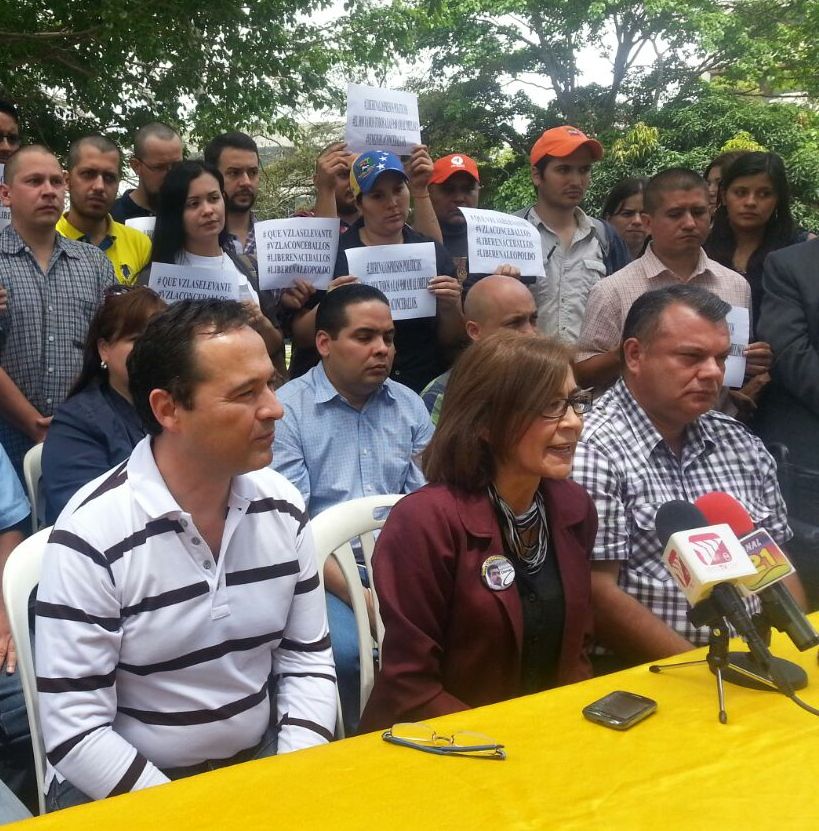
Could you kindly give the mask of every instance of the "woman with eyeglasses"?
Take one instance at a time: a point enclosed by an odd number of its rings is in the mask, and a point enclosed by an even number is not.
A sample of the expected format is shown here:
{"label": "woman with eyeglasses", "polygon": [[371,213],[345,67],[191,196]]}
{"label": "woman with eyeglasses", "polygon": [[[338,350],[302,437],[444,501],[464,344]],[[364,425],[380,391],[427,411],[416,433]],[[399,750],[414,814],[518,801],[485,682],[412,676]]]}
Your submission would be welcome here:
{"label": "woman with eyeglasses", "polygon": [[56,410],[45,441],[42,458],[42,488],[45,501],[45,523],[51,525],[77,490],[127,458],[136,444],[144,437],[145,431],[133,406],[128,384],[127,358],[137,338],[141,335],[150,319],[166,307],[166,303],[150,288],[113,285],[91,323],[87,335],[81,372],[65,402]]}
{"label": "woman with eyeglasses", "polygon": [[[226,216],[223,176],[216,167],[200,160],[187,160],[174,165],[165,177],[160,192],[153,239],[151,262],[166,263],[218,270],[232,275],[238,283],[240,301],[244,303],[251,316],[251,325],[263,337],[269,353],[280,373],[284,374],[281,331],[262,311],[259,305],[258,283],[256,277],[234,252],[226,228]],[[141,277],[147,280],[147,270]]]}
{"label": "woman with eyeglasses", "polygon": [[648,178],[625,178],[612,189],[606,198],[601,213],[602,218],[612,225],[626,244],[634,261],[642,256],[645,248],[648,232],[643,220],[643,194]]}
{"label": "woman with eyeglasses", "polygon": [[380,672],[362,718],[361,731],[380,729],[397,722],[419,720],[492,703],[591,677],[586,650],[592,627],[589,560],[598,522],[589,494],[568,479],[583,417],[592,404],[589,392],[578,390],[571,370],[571,349],[556,340],[500,331],[468,347],[452,371],[438,426],[422,458],[428,485],[402,499],[391,512],[376,544],[373,580],[385,629]]}
{"label": "woman with eyeglasses", "polygon": [[762,273],[764,260],[770,252],[807,240],[809,235],[795,225],[790,208],[790,190],[783,161],[777,154],[764,152],[745,152],[722,171],[719,204],[716,211],[711,232],[704,246],[706,253],[713,259],[745,276],[751,288],[753,320],[753,328],[755,332],[762,303]]}

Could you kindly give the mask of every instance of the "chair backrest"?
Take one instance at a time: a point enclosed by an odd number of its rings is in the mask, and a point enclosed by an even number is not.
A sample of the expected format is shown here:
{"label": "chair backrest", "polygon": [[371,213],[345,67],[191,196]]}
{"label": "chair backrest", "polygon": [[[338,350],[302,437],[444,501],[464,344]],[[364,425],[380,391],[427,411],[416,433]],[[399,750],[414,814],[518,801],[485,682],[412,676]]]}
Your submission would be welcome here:
{"label": "chair backrest", "polygon": [[[323,587],[323,570],[326,559],[331,555],[338,562],[350,594],[351,604],[356,619],[360,664],[360,709],[362,713],[371,692],[375,677],[375,668],[372,656],[373,640],[370,630],[365,597],[351,544],[351,540],[360,539],[375,608],[376,628],[376,638],[379,649],[383,640],[383,629],[372,575],[372,558],[375,542],[374,531],[382,527],[386,519],[387,511],[403,497],[398,494],[388,494],[355,499],[336,505],[322,512],[311,521],[316,551],[318,570]],[[343,738],[343,723],[339,709],[338,727],[339,735]]]}
{"label": "chair backrest", "polygon": [[17,670],[20,674],[30,731],[34,758],[40,813],[45,813],[44,791],[45,749],[40,723],[37,695],[36,677],[29,619],[29,600],[31,593],[39,583],[43,553],[51,530],[50,526],[39,531],[19,544],[11,553],[4,568],[2,589],[5,606],[17,654]]}
{"label": "chair backrest", "polygon": [[36,532],[39,528],[40,514],[40,484],[42,468],[42,459],[43,443],[35,444],[25,455],[23,462],[23,470],[26,487],[31,509],[32,532]]}

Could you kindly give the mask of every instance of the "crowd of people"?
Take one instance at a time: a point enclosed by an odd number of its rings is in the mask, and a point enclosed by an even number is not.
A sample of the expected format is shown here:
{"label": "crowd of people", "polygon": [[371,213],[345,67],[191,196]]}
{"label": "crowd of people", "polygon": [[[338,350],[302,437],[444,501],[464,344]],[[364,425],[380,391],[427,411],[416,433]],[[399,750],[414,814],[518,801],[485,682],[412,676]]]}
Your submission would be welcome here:
{"label": "crowd of people", "polygon": [[[254,139],[238,131],[220,134],[187,161],[183,140],[170,126],[153,121],[136,132],[129,162],[139,184],[119,195],[124,153],[109,138],[95,134],[74,141],[63,163],[45,146],[23,143],[18,108],[0,101],[0,196],[12,219],[0,235],[0,567],[31,529],[21,465],[27,452],[42,443],[42,514],[51,529],[35,605],[37,687],[47,759],[46,798],[49,811],[334,739],[337,689],[347,734],[465,710],[687,651],[709,638],[687,618],[687,602],[664,565],[654,517],[665,502],[725,490],[792,555],[798,571],[784,581],[804,609],[819,608],[819,243],[792,219],[786,169],[775,153],[721,154],[704,173],[676,167],[616,184],[597,219],[580,208],[604,147],[572,125],[547,128],[530,150],[533,201],[518,212],[539,235],[544,273],[534,276],[505,263],[489,274],[471,271],[464,209],[480,206],[480,163],[461,152],[434,159],[423,145],[403,159],[385,150],[351,154],[343,142],[330,144],[316,160],[314,217],[337,218],[341,237],[333,277],[325,290],[300,279],[286,289],[261,288],[254,225],[261,164]],[[372,696],[360,702],[356,626],[343,573],[331,557],[319,581],[309,519],[351,498],[402,493],[376,543],[373,586],[361,575],[373,632],[379,611],[385,629]],[[394,320],[388,297],[351,271],[347,253],[358,247],[422,243],[434,246],[434,316]],[[31,804],[30,743],[8,620],[0,604],[0,779]],[[164,300],[147,285],[153,263],[214,269],[236,280],[240,300]],[[751,337],[737,349],[728,321],[735,309],[746,309]],[[730,388],[724,385],[728,356],[745,357],[744,377]],[[154,217],[152,238],[126,222]]]}

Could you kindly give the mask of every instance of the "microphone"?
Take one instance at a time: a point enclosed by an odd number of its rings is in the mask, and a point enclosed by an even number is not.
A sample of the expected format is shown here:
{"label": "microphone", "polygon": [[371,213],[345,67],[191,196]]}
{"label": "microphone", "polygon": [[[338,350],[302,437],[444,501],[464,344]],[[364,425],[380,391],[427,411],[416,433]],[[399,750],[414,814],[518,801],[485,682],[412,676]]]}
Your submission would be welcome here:
{"label": "microphone", "polygon": [[655,526],[660,542],[665,546],[662,559],[677,585],[683,592],[692,608],[689,613],[689,619],[694,626],[716,626],[723,618],[728,620],[746,642],[757,667],[783,691],[792,694],[791,682],[781,671],[756,628],[744,604],[740,590],[735,584],[755,574],[756,569],[736,536],[727,524],[709,525],[705,515],[695,506],[685,501],[675,500],[661,505],[656,515]]}
{"label": "microphone", "polygon": [[763,614],[767,621],[778,630],[786,634],[800,651],[805,651],[819,644],[819,636],[795,600],[788,588],[779,581],[796,571],[785,554],[765,529],[756,529],[753,520],[743,506],[731,495],[719,491],[701,496],[695,503],[710,523],[727,523],[739,539],[756,570],[756,575],[742,581],[745,587],[756,594],[760,601]]}
{"label": "microphone", "polygon": [[660,506],[656,514],[655,525],[660,543],[664,546],[663,561],[678,586],[683,592],[692,608],[710,595],[716,585],[739,580],[755,574],[755,569],[744,549],[727,524],[717,524],[710,526],[702,512],[691,503],[680,500],[674,500]]}

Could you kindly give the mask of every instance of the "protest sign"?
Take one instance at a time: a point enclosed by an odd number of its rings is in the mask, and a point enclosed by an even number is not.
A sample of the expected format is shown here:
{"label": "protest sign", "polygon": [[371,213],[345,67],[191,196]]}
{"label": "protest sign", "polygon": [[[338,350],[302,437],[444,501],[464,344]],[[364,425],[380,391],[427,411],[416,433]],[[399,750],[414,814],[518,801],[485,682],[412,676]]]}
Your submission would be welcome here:
{"label": "protest sign", "polygon": [[348,84],[346,135],[348,151],[359,153],[369,150],[388,150],[398,155],[409,155],[413,146],[421,143],[420,123],[416,94],[353,84]]}
{"label": "protest sign", "polygon": [[131,227],[146,234],[147,236],[152,237],[155,225],[155,217],[151,216],[152,217],[138,217],[127,219],[125,223],[126,226]]}
{"label": "protest sign", "polygon": [[726,361],[724,381],[725,386],[736,388],[742,388],[746,369],[746,359],[743,354],[749,343],[750,333],[750,313],[748,309],[740,306],[732,306],[727,318],[731,339],[730,353]]}
{"label": "protest sign", "polygon": [[185,299],[240,299],[237,273],[208,268],[162,263],[152,263],[150,273],[149,286],[169,303]]}
{"label": "protest sign", "polygon": [[368,246],[346,250],[349,272],[360,280],[381,290],[389,300],[393,319],[400,320],[436,316],[436,298],[428,289],[429,280],[437,274],[435,248],[432,242],[422,243]]}
{"label": "protest sign", "polygon": [[276,219],[259,222],[254,225],[257,253],[260,289],[283,289],[294,285],[297,280],[304,280],[320,289],[325,289],[332,278],[336,259],[339,235],[339,222],[337,218],[305,218]]}
{"label": "protest sign", "polygon": [[467,234],[469,266],[470,273],[493,274],[500,265],[509,264],[519,268],[522,276],[545,276],[541,242],[538,230],[526,218],[489,210],[460,208],[467,224]]}

